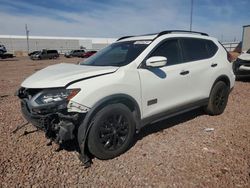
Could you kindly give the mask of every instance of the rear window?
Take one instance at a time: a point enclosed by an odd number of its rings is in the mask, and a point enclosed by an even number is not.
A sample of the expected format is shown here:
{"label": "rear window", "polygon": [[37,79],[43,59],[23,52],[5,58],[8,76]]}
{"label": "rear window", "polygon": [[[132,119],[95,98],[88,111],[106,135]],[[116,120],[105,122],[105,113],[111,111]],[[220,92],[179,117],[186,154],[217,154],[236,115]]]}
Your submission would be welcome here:
{"label": "rear window", "polygon": [[218,48],[212,41],[203,39],[187,38],[183,38],[185,39],[181,39],[182,43],[183,53],[184,58],[183,56],[185,62],[206,59],[210,58],[215,55],[216,51],[217,53]]}
{"label": "rear window", "polygon": [[212,41],[208,40],[205,40],[207,46],[208,54],[209,58],[215,55],[218,50],[218,46]]}

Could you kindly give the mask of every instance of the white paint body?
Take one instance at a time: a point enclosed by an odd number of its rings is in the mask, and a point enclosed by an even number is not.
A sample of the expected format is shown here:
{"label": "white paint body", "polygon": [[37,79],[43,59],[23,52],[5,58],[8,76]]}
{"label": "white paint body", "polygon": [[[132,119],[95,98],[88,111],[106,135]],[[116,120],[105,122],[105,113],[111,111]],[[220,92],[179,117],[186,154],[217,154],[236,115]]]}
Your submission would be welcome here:
{"label": "white paint body", "polygon": [[[90,109],[101,100],[106,97],[116,94],[125,94],[131,96],[138,103],[141,113],[141,119],[146,118],[173,108],[182,106],[199,100],[208,98],[212,87],[216,79],[222,75],[226,75],[230,80],[230,88],[234,87],[235,77],[232,68],[232,64],[228,62],[226,52],[216,39],[206,36],[190,34],[167,34],[157,38],[133,61],[127,65],[122,67],[95,67],[78,65],[66,64],[53,65],[42,70],[29,77],[22,83],[22,87],[31,88],[41,88],[64,87],[71,82],[80,79],[84,79],[68,86],[67,89],[80,88],[81,90],[71,101],[84,106],[88,109]],[[173,38],[176,37],[188,37],[206,39],[212,40],[219,48],[216,54],[212,58],[169,66],[162,67],[152,70],[151,69],[139,68],[139,66],[146,57],[159,42],[168,38]],[[156,35],[134,37],[121,40],[121,41],[140,40],[150,40],[156,37]],[[147,102],[153,99],[157,99],[157,103],[148,107]],[[179,75],[183,71],[189,71],[188,75]],[[216,69],[210,66],[215,63],[217,64]],[[96,75],[102,75],[100,76],[92,77]]]}

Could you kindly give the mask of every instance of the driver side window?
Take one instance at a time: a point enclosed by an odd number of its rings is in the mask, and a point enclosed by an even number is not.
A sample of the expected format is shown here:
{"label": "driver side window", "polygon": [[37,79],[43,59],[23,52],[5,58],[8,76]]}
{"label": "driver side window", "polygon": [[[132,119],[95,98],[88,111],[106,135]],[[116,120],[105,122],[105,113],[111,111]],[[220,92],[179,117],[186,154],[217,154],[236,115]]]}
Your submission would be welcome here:
{"label": "driver side window", "polygon": [[181,63],[181,56],[180,51],[179,44],[177,39],[171,39],[173,40],[168,40],[159,45],[150,55],[150,57],[157,56],[162,56],[167,58],[167,62],[166,66],[174,65],[177,64]]}

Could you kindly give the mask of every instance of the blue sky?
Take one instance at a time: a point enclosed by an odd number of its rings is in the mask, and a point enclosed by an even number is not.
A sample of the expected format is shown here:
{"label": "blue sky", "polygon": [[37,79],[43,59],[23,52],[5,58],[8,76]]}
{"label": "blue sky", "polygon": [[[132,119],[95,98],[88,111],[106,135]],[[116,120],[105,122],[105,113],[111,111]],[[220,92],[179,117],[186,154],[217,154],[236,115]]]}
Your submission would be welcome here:
{"label": "blue sky", "polygon": [[[158,32],[163,30],[178,29],[188,30],[190,22],[190,0],[59,0],[0,0],[0,34],[11,35],[25,35],[24,25],[28,24],[30,35],[59,36],[80,37],[119,37],[125,35],[132,35]],[[250,25],[250,0],[194,0],[193,19],[193,30],[205,32],[216,37],[220,40],[226,41],[241,40],[242,30],[242,25]]]}

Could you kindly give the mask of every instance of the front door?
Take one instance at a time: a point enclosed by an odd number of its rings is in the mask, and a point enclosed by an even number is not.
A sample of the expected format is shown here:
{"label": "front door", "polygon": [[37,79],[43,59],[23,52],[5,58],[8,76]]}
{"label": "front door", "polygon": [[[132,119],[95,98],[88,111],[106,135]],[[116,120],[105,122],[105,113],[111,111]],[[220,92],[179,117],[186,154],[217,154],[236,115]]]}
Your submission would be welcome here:
{"label": "front door", "polygon": [[143,113],[142,118],[146,118],[156,114],[177,108],[183,105],[188,103],[193,100],[192,91],[189,86],[190,84],[190,77],[188,63],[182,63],[182,56],[180,48],[180,44],[178,39],[171,39],[167,40],[160,44],[156,48],[147,58],[155,56],[163,56],[167,58],[167,62],[166,66],[159,68],[153,68],[142,66],[143,67],[138,69],[141,81],[142,105],[143,109]]}

